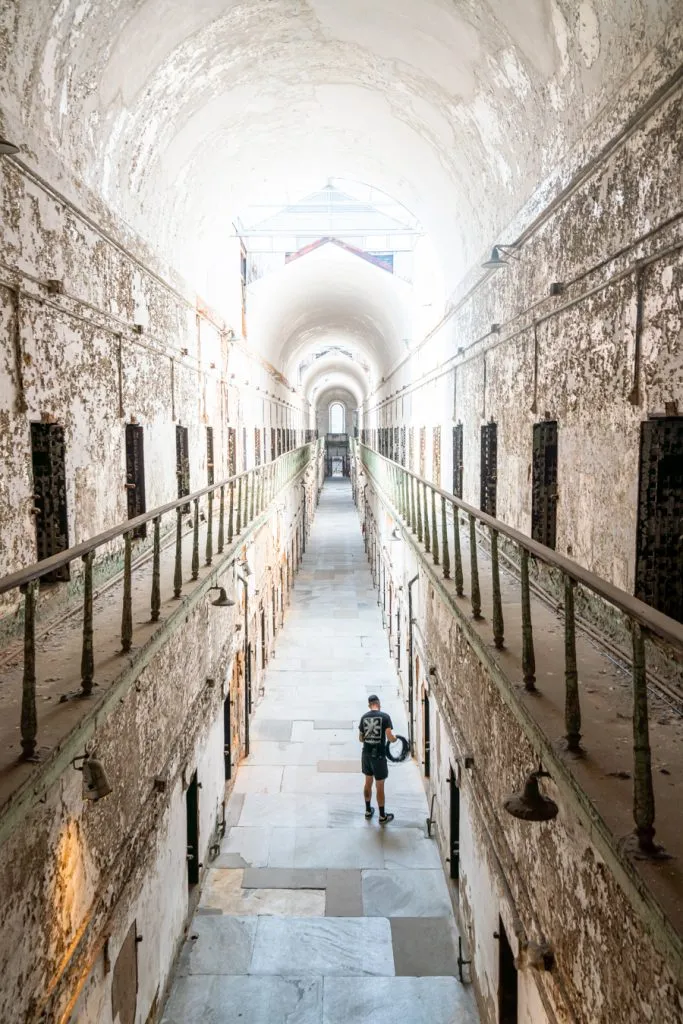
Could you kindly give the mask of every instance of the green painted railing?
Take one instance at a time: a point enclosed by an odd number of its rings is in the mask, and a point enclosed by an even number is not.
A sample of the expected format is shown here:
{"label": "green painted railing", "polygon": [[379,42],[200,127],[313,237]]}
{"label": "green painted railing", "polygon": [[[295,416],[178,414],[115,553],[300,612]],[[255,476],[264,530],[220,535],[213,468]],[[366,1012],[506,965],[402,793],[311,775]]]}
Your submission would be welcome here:
{"label": "green painted railing", "polygon": [[499,536],[503,536],[516,547],[519,555],[522,629],[522,674],[526,691],[536,691],[536,671],[528,560],[533,559],[561,573],[564,587],[564,639],[565,735],[568,751],[581,754],[581,712],[577,665],[574,593],[577,583],[623,614],[630,630],[632,644],[634,823],[640,850],[650,854],[658,852],[654,840],[655,809],[650,750],[645,645],[645,637],[659,637],[678,657],[683,651],[683,625],[583,568],[582,566],[481,511],[360,442],[353,441],[353,454],[394,507],[399,518],[446,580],[453,578],[456,596],[465,597],[461,529],[465,527],[469,551],[470,606],[474,620],[482,619],[477,532],[488,536],[490,544],[489,570],[491,575],[492,631],[495,648],[502,649],[505,643],[498,549]]}

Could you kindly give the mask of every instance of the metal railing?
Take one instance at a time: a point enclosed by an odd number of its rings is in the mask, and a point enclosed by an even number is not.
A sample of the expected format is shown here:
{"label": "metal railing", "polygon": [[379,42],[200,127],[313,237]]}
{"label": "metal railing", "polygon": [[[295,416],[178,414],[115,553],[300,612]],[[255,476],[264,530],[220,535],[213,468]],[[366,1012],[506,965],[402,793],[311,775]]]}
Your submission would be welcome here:
{"label": "metal railing", "polygon": [[[211,566],[214,555],[214,536],[218,555],[247,529],[269,505],[280,490],[318,457],[323,445],[322,439],[286,452],[273,460],[179,498],[109,529],[82,543],[6,576],[0,580],[0,595],[19,588],[24,598],[24,654],[20,727],[22,760],[35,760],[38,732],[36,696],[36,605],[40,578],[79,559],[83,561],[83,613],[80,696],[87,697],[92,694],[95,674],[93,615],[93,566],[96,550],[123,537],[123,577],[121,623],[121,648],[123,653],[130,652],[133,643],[132,552],[135,531],[150,521],[153,525],[150,594],[151,623],[159,621],[161,606],[161,558],[162,518],[175,515],[175,550],[172,583],[173,599],[180,599],[183,591],[183,519],[188,505],[192,506],[191,526],[192,532],[191,581],[198,580],[200,568],[200,519],[206,522],[204,555],[205,565]],[[206,511],[200,509],[201,499],[205,499]],[[218,501],[217,516],[214,508],[216,497]]]}
{"label": "metal railing", "polygon": [[654,842],[655,809],[650,750],[645,638],[659,638],[678,658],[683,652],[683,625],[561,555],[472,506],[360,442],[352,441],[353,452],[394,506],[399,518],[416,538],[446,581],[452,579],[457,597],[465,597],[461,528],[466,527],[469,543],[469,599],[474,620],[482,620],[479,560],[477,545],[477,525],[489,537],[493,644],[498,650],[504,647],[504,624],[499,565],[499,537],[504,537],[516,547],[519,556],[522,638],[522,671],[525,690],[536,691],[536,669],[529,572],[530,558],[560,572],[564,591],[564,713],[567,747],[572,753],[581,754],[581,710],[578,681],[574,592],[578,583],[624,615],[632,638],[633,749],[633,814],[638,845],[643,852],[654,855],[658,849]]}

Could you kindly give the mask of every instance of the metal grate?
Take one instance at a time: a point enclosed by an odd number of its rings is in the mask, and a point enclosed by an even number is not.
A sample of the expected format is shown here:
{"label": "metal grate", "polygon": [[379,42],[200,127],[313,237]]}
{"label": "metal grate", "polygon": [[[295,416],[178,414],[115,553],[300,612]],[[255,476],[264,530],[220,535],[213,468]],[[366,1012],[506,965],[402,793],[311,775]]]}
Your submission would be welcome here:
{"label": "metal grate", "polygon": [[636,596],[653,607],[678,621],[683,623],[683,417],[668,417],[649,420],[641,424],[641,435],[636,564]]}
{"label": "metal grate", "polygon": [[[63,427],[57,424],[38,422],[31,424],[31,437],[37,559],[42,560],[69,548],[66,491],[65,439]],[[41,577],[44,582],[68,581],[70,577],[69,567],[65,566]]]}
{"label": "metal grate", "polygon": [[452,486],[452,491],[455,496],[459,498],[463,498],[463,457],[464,453],[463,438],[463,423],[459,423],[452,430],[453,473]]}
{"label": "metal grate", "polygon": [[433,446],[432,473],[432,479],[439,487],[441,483],[441,427],[436,425],[433,429],[432,448]]}
{"label": "metal grate", "polygon": [[207,481],[208,485],[214,485],[214,434],[212,426],[206,426],[207,458]]}
{"label": "metal grate", "polygon": [[[144,466],[144,434],[143,427],[138,424],[126,424],[125,436],[126,452],[126,470],[127,512],[129,520],[146,513],[145,473]],[[145,538],[147,534],[146,524],[142,524],[133,531],[133,537],[138,538]]]}
{"label": "metal grate", "polygon": [[555,550],[556,540],[557,487],[558,473],[558,430],[556,421],[545,421],[534,425],[533,431],[532,480],[532,538]]}
{"label": "metal grate", "polygon": [[236,444],[236,429],[228,426],[228,476],[232,477],[236,475],[237,469]]}
{"label": "metal grate", "polygon": [[255,459],[254,466],[260,466],[261,462],[261,431],[259,427],[254,427],[254,447]]}
{"label": "metal grate", "polygon": [[[176,429],[176,472],[178,484],[178,499],[190,493],[189,441],[188,432],[188,428],[177,424]],[[189,512],[190,508],[189,503],[181,507],[181,510],[184,515]]]}
{"label": "metal grate", "polygon": [[402,466],[406,467],[406,428],[407,427],[403,426],[399,429],[401,430],[400,439],[400,461]]}
{"label": "metal grate", "polygon": [[497,475],[497,424],[490,423],[481,427],[481,469],[480,492],[480,509],[492,517],[496,517]]}

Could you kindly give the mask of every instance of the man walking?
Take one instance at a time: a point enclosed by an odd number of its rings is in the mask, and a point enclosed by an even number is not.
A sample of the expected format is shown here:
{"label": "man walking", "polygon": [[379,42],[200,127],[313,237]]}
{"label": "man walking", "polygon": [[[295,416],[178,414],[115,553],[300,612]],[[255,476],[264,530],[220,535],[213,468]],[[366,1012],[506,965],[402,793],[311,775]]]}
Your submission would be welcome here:
{"label": "man walking", "polygon": [[393,725],[389,715],[381,711],[379,697],[373,694],[368,697],[369,710],[361,718],[359,725],[359,740],[363,743],[362,760],[362,771],[365,776],[364,791],[366,819],[370,819],[375,812],[371,802],[373,779],[375,780],[379,810],[379,822],[384,825],[394,819],[394,814],[385,812],[384,782],[388,775],[387,753],[387,742],[393,742],[397,739],[393,732]]}

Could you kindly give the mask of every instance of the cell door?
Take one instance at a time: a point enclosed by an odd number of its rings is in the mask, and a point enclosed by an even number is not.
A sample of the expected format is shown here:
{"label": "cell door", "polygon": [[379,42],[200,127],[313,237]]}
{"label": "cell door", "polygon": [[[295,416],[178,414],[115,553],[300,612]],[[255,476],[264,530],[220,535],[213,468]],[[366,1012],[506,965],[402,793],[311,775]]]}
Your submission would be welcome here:
{"label": "cell door", "polygon": [[224,736],[224,748],[223,746],[225,781],[230,780],[232,773],[232,745],[231,722],[231,698],[229,693],[224,701],[223,710]]}
{"label": "cell door", "polygon": [[496,517],[497,481],[497,424],[490,423],[481,427],[481,465],[480,488],[480,509],[492,517]]}
{"label": "cell door", "polygon": [[207,425],[206,430],[207,462],[207,484],[210,486],[214,484],[215,477],[214,468],[214,432],[213,427]]}
{"label": "cell door", "polygon": [[189,887],[198,883],[200,866],[199,861],[199,806],[197,773],[195,772],[192,777],[186,793],[187,841],[187,874]]}
{"label": "cell door", "polygon": [[[176,472],[178,484],[178,490],[177,497],[182,498],[190,493],[189,439],[188,428],[177,424],[176,429]],[[189,503],[182,506],[181,511],[185,514],[189,513],[190,507]]]}
{"label": "cell door", "polygon": [[450,875],[451,879],[457,880],[459,876],[460,842],[460,793],[454,768],[451,764],[448,782],[449,787],[450,847]]}
{"label": "cell door", "polygon": [[636,596],[658,610],[683,623],[683,417],[667,417],[649,420],[641,424],[641,435],[636,560]]}
{"label": "cell door", "polygon": [[[132,519],[146,512],[145,476],[144,463],[144,437],[143,426],[136,424],[126,424],[125,436],[126,452],[126,473],[127,507],[128,518]],[[146,523],[133,530],[133,536],[137,538],[145,538],[147,533]]]}
{"label": "cell door", "polygon": [[[66,491],[65,440],[63,427],[56,424],[36,422],[31,424],[31,438],[34,500],[36,531],[36,551],[38,560],[44,560],[69,548]],[[70,571],[68,565],[42,576],[42,582],[66,581],[70,579]]]}
{"label": "cell door", "polygon": [[430,778],[431,762],[430,716],[430,700],[427,692],[425,690],[423,698],[423,761],[425,778]]}
{"label": "cell door", "polygon": [[262,669],[265,669],[267,662],[266,626],[266,618],[264,608],[261,606],[260,611],[261,648],[261,665]]}
{"label": "cell door", "polygon": [[237,473],[236,436],[236,430],[232,427],[228,427],[228,477],[235,477]]}
{"label": "cell door", "polygon": [[452,438],[453,473],[452,486],[452,492],[457,498],[462,498],[463,490],[463,424],[459,423],[453,429]]}
{"label": "cell door", "polygon": [[499,988],[498,992],[499,1012],[499,1024],[518,1024],[518,978],[514,958],[502,921],[499,917],[498,939],[499,945]]}
{"label": "cell door", "polygon": [[553,549],[556,545],[557,484],[558,476],[558,429],[556,421],[545,421],[533,425],[532,488],[532,538],[537,541]]}

